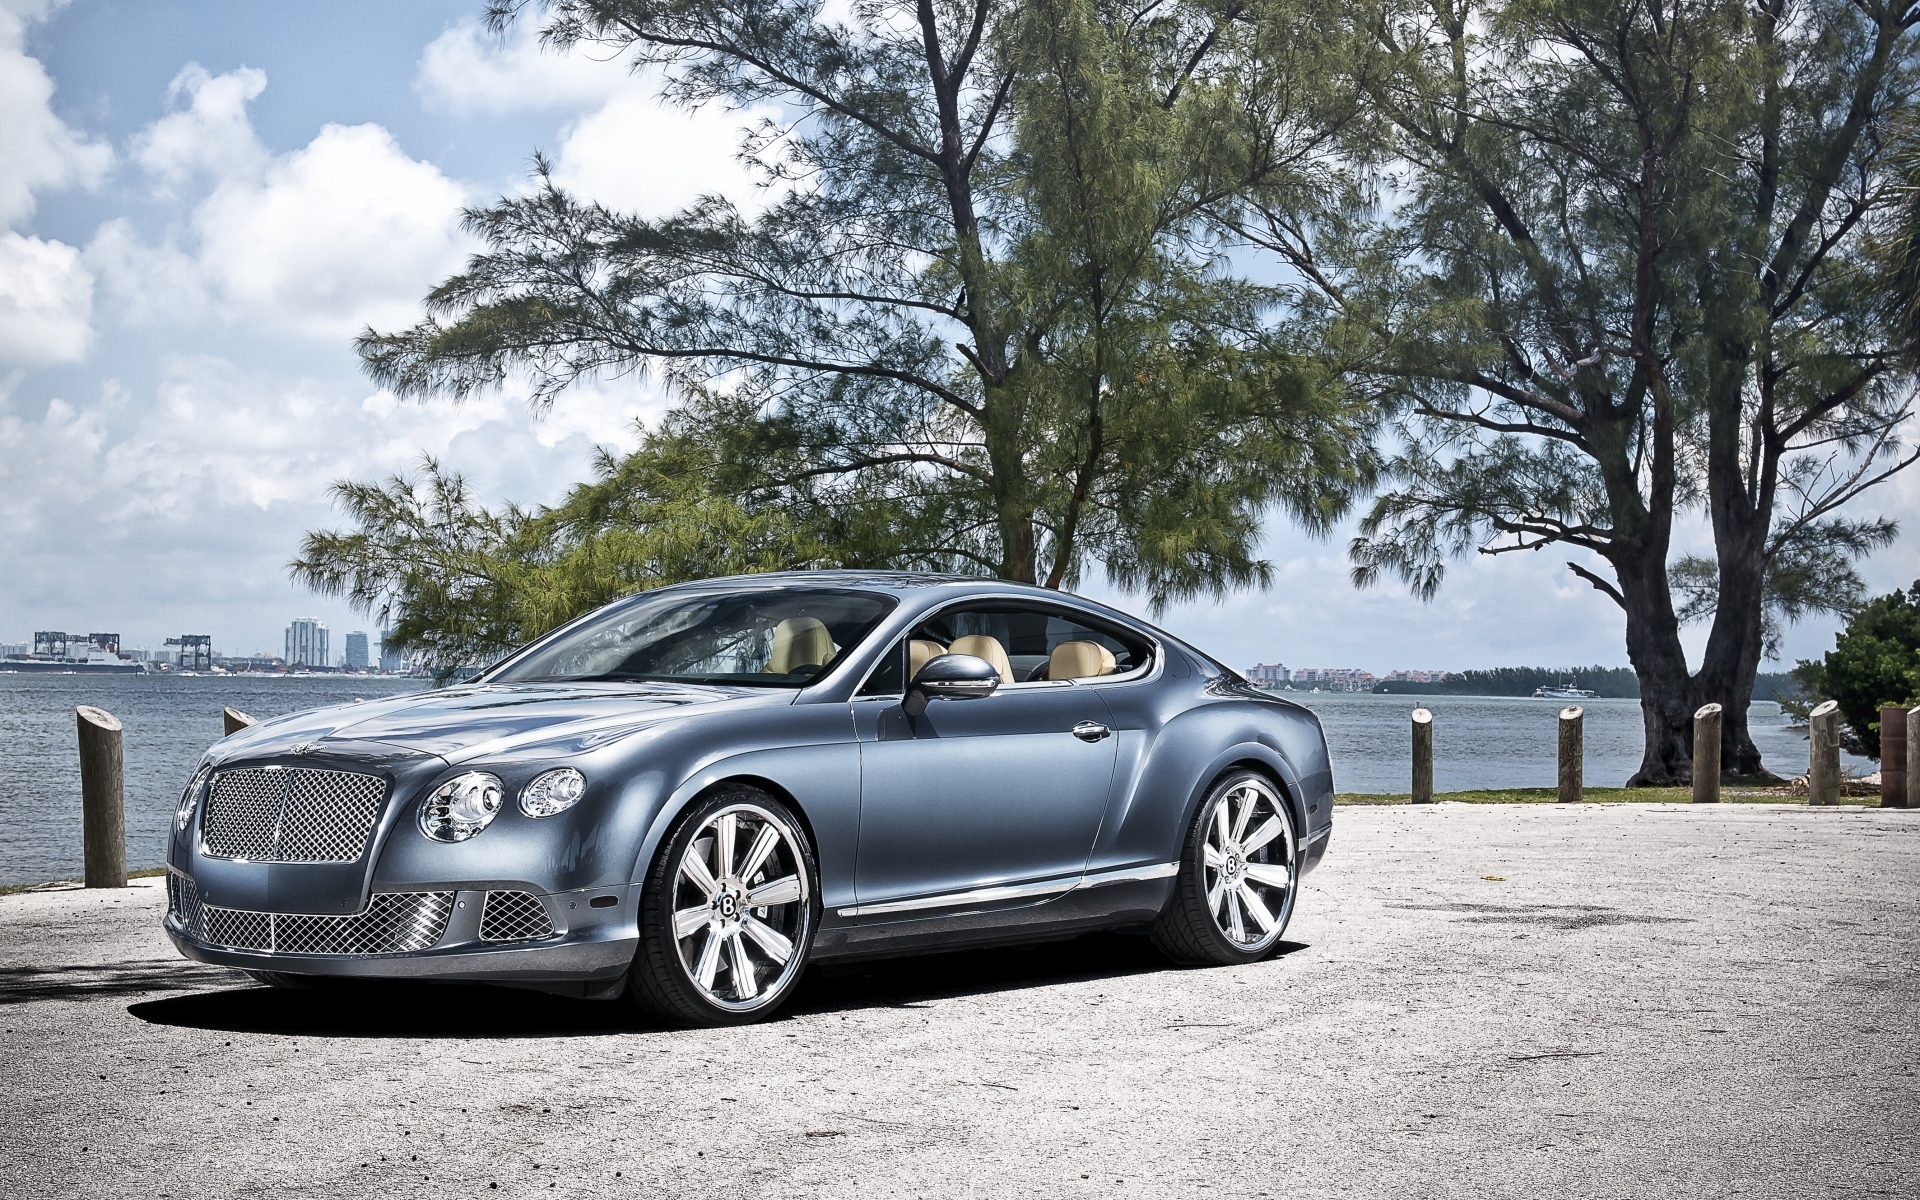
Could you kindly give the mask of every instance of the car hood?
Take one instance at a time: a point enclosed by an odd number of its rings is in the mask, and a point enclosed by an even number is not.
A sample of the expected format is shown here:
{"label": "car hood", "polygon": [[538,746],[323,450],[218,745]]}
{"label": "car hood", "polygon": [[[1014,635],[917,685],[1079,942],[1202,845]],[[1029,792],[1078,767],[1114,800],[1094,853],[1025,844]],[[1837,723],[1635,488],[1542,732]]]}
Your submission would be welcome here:
{"label": "car hood", "polygon": [[218,758],[263,757],[282,754],[369,757],[364,749],[377,746],[439,757],[453,764],[484,755],[497,756],[537,747],[557,755],[579,753],[661,721],[717,706],[743,704],[792,704],[794,693],[783,690],[656,684],[468,685],[316,710],[261,723],[220,742]]}

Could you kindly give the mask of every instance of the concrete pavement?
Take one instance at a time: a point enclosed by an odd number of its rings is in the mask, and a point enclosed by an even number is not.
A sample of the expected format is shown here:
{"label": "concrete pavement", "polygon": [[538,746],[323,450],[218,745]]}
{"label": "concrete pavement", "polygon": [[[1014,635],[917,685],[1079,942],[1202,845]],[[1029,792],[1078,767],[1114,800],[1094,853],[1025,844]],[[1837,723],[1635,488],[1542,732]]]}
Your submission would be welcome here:
{"label": "concrete pavement", "polygon": [[663,1031],[632,1026],[623,1008],[482,988],[378,988],[341,994],[276,992],[175,957],[159,928],[161,888],[0,896],[0,1196],[310,1196],[1388,1196],[1639,1197],[1920,1195],[1920,814],[1846,807],[1449,805],[1339,809],[1331,854],[1302,894],[1285,955],[1251,968],[1172,970],[1140,939],[1106,935],[1045,947],[914,960],[810,979],[783,1020],[739,1031]]}

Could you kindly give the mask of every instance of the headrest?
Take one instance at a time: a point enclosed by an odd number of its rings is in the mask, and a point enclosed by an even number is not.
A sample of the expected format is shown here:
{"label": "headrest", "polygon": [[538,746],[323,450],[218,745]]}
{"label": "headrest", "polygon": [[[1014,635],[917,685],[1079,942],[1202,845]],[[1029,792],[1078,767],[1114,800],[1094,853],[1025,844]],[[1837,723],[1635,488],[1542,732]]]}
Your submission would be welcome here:
{"label": "headrest", "polygon": [[946,653],[972,655],[988,662],[998,672],[1002,684],[1014,682],[1010,661],[1002,644],[993,636],[976,634],[960,637],[947,647]]}
{"label": "headrest", "polygon": [[1055,647],[1050,656],[1047,674],[1049,680],[1092,678],[1114,673],[1117,666],[1115,657],[1109,649],[1097,643],[1077,640],[1064,642]]}
{"label": "headrest", "polygon": [[834,650],[830,632],[822,622],[812,617],[793,617],[782,620],[774,627],[772,651],[766,670],[773,674],[787,674],[802,666],[824,667],[833,659]]}
{"label": "headrest", "polygon": [[907,677],[910,682],[928,661],[947,652],[946,648],[936,641],[920,638],[914,638],[909,641],[908,646],[909,659]]}

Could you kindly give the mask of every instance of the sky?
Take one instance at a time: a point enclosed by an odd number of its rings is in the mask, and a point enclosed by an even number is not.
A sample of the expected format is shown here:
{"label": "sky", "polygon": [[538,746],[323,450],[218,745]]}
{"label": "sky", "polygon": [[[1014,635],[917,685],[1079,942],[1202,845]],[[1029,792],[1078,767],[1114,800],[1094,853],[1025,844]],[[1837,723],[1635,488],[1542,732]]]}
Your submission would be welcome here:
{"label": "sky", "polygon": [[[315,616],[331,626],[336,653],[350,629],[378,633],[371,617],[292,585],[285,570],[306,531],[342,524],[326,493],[334,480],[382,478],[431,455],[467,475],[488,502],[551,503],[586,475],[594,446],[632,447],[636,422],[656,419],[670,399],[645,382],[621,378],[574,389],[536,418],[518,385],[463,403],[398,401],[362,375],[350,339],[362,328],[396,329],[417,319],[420,298],[475,248],[459,226],[460,209],[526,188],[533,154],[546,153],[562,185],[612,206],[657,217],[713,191],[754,207],[755,189],[733,152],[753,113],[664,109],[650,80],[615,62],[543,52],[524,30],[499,40],[479,27],[480,0],[330,3],[0,0],[0,642],[26,641],[36,629],[121,632],[126,647],[157,647],[167,635],[209,632],[221,653],[279,652],[290,619]],[[1231,664],[1456,670],[1501,665],[1625,665],[1619,610],[1567,571],[1565,551],[1458,560],[1431,604],[1388,584],[1357,592],[1347,580],[1346,528],[1317,541],[1275,516],[1263,551],[1275,568],[1272,588],[1173,607],[1159,623]],[[1920,527],[1864,565],[1876,593],[1920,579]],[[1920,512],[1920,472],[1911,472],[1857,508],[1913,521]],[[1792,629],[1784,659],[1816,656],[1832,645],[1833,620]],[[1138,612],[1142,602],[1106,587],[1095,574],[1081,590]],[[1683,530],[1675,553],[1711,551],[1698,522]]]}

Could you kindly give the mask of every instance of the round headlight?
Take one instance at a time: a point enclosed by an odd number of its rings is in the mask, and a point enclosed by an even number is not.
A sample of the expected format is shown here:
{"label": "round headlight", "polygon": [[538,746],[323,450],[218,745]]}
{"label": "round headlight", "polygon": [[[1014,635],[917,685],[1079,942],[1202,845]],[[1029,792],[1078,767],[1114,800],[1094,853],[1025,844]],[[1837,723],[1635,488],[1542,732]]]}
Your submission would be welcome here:
{"label": "round headlight", "polygon": [[177,832],[185,830],[192,818],[195,810],[203,797],[211,776],[211,767],[207,766],[200,769],[189,782],[177,806],[175,826]]}
{"label": "round headlight", "polygon": [[457,842],[473,837],[488,826],[501,809],[504,794],[502,782],[495,776],[484,772],[468,772],[448,781],[435,790],[420,807],[420,827],[423,834],[435,840]]}
{"label": "round headlight", "polygon": [[580,771],[570,767],[562,767],[542,773],[525,786],[519,798],[520,809],[528,816],[538,818],[555,815],[573,806],[583,796],[586,786],[586,779]]}

